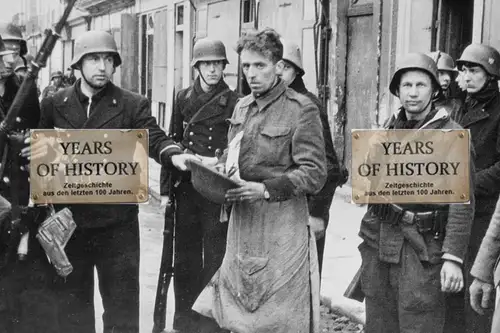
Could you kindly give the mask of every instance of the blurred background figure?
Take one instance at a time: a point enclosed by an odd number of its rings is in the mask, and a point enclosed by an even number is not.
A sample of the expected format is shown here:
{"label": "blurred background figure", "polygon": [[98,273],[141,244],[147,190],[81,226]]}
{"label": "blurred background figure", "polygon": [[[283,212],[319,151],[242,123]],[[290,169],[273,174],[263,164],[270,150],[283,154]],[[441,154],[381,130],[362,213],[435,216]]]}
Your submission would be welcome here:
{"label": "blurred background figure", "polygon": [[60,90],[65,88],[66,86],[63,81],[63,75],[62,71],[56,71],[51,74],[50,81],[51,79],[51,81],[50,85],[45,88],[42,94],[42,99],[53,95]]}

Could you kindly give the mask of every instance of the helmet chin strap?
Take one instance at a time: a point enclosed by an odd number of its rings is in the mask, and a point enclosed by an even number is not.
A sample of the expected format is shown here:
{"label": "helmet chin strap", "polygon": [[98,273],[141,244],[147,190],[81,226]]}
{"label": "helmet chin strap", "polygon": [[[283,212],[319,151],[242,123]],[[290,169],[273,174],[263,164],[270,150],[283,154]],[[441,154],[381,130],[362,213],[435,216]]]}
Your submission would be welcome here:
{"label": "helmet chin strap", "polygon": [[210,87],[214,87],[220,82],[218,81],[217,83],[213,84],[209,84],[205,79],[202,73],[199,68],[199,67],[197,68],[199,75],[205,84]]}
{"label": "helmet chin strap", "polygon": [[89,86],[93,89],[97,91],[103,88],[104,87],[97,86],[92,83],[88,80],[82,70],[81,73],[83,79],[86,83]]}

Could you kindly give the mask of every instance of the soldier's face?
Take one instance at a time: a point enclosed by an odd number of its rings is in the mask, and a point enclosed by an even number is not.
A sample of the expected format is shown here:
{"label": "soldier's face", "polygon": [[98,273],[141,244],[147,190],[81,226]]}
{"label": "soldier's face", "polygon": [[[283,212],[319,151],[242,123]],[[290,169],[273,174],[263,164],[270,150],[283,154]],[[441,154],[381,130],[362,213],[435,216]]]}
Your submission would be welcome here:
{"label": "soldier's face", "polygon": [[224,66],[224,62],[219,60],[217,61],[200,61],[198,65],[199,70],[204,79],[208,85],[216,85],[221,79],[223,74]]}
{"label": "soldier's face", "polygon": [[81,71],[86,81],[96,88],[99,88],[104,86],[110,81],[115,70],[114,63],[114,59],[113,54],[109,53],[92,53],[84,56],[81,63]]}
{"label": "soldier's face", "polygon": [[13,73],[13,69],[12,65],[13,61],[13,54],[10,54],[6,55],[0,56],[0,80],[9,76]]}
{"label": "soldier's face", "polygon": [[414,114],[418,114],[424,112],[429,105],[434,91],[433,83],[430,76],[423,71],[411,70],[402,74],[399,87],[399,95],[400,101],[406,112]]}
{"label": "soldier's face", "polygon": [[438,76],[440,83],[441,88],[445,91],[449,88],[451,81],[451,76],[449,72],[447,71],[439,71],[438,74]]}
{"label": "soldier's face", "polygon": [[463,81],[464,79],[466,87],[468,93],[476,93],[480,91],[486,84],[489,78],[488,73],[480,66],[468,66],[464,65],[462,68]]}
{"label": "soldier's face", "polygon": [[297,73],[295,67],[291,64],[286,61],[282,60],[280,60],[277,64],[276,68],[276,72],[278,76],[279,77],[284,81],[287,86],[289,86],[295,79],[297,75]]}
{"label": "soldier's face", "polygon": [[271,88],[276,79],[276,64],[270,59],[261,53],[249,50],[243,50],[240,55],[243,72],[253,94],[260,94],[266,92]]}

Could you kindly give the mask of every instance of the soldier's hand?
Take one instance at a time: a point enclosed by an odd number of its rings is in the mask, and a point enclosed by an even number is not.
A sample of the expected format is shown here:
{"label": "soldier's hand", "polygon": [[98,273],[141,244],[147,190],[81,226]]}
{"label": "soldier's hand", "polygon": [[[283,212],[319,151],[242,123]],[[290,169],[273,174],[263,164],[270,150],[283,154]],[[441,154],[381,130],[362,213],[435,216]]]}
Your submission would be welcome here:
{"label": "soldier's hand", "polygon": [[187,154],[183,153],[185,154],[181,154],[173,155],[171,158],[172,163],[177,169],[181,171],[185,171],[190,169],[189,165],[189,161],[200,161],[200,159],[194,155],[190,154]]}
{"label": "soldier's hand", "polygon": [[31,141],[31,137],[30,132],[26,132],[24,140],[25,147],[21,151],[21,156],[29,160],[43,158],[48,154],[49,149],[49,145],[47,140],[41,140],[35,141],[32,145]]}
{"label": "soldier's hand", "polygon": [[225,196],[227,202],[232,203],[230,202],[253,201],[260,200],[265,198],[264,196],[265,186],[263,183],[242,181],[241,180],[240,187],[228,190]]}
{"label": "soldier's hand", "polygon": [[218,162],[218,158],[216,157],[209,157],[203,156],[196,154],[194,155],[199,158],[203,165],[211,167],[215,167],[215,166]]}
{"label": "soldier's hand", "polygon": [[441,291],[446,292],[456,293],[460,291],[464,286],[464,282],[462,270],[460,264],[450,260],[445,260],[442,267],[441,272]]}
{"label": "soldier's hand", "polygon": [[479,279],[475,278],[471,285],[469,289],[470,293],[470,302],[471,306],[478,314],[483,315],[484,313],[484,309],[491,307],[492,296],[494,288],[492,284],[485,282]]}
{"label": "soldier's hand", "polygon": [[321,218],[317,217],[309,216],[308,223],[309,226],[314,235],[317,240],[323,238],[325,235],[325,221]]}

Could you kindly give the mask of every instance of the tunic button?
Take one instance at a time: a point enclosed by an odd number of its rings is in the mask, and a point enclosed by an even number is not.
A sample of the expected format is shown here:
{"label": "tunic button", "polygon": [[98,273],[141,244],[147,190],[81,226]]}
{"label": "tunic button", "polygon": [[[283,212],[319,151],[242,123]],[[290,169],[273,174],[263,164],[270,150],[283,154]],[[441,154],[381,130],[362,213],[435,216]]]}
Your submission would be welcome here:
{"label": "tunic button", "polygon": [[192,136],[195,134],[192,132],[190,132],[189,135]]}
{"label": "tunic button", "polygon": [[209,131],[212,131],[214,129],[211,127],[210,126]]}
{"label": "tunic button", "polygon": [[193,145],[193,142],[191,141],[190,140],[189,145]]}
{"label": "tunic button", "polygon": [[209,148],[207,149],[212,150],[212,147],[210,146],[207,147]]}
{"label": "tunic button", "polygon": [[210,135],[208,139],[211,140],[212,140],[212,137]]}

